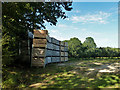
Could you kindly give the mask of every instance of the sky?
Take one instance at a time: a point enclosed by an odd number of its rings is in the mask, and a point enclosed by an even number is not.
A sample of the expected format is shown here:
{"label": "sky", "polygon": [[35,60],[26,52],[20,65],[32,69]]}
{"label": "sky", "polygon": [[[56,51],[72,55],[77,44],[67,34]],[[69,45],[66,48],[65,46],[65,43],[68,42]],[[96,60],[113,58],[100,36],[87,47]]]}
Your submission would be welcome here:
{"label": "sky", "polygon": [[56,26],[52,26],[47,23],[46,24],[46,28],[48,31],[50,36],[62,41],[63,40],[69,40],[71,38],[76,37],[80,39],[82,43],[83,43],[87,37],[92,37],[97,45],[97,47],[116,47],[117,49],[118,45],[118,3],[116,2],[73,2],[72,7],[74,8],[70,11],[66,11],[64,10],[68,18],[64,19],[58,19],[57,25]]}

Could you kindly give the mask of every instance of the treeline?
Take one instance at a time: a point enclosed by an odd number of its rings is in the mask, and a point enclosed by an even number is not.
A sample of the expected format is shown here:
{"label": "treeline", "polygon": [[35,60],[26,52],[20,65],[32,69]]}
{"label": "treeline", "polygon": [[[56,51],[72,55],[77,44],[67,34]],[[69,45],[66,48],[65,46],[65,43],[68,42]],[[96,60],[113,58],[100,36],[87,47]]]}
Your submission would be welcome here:
{"label": "treeline", "polygon": [[99,49],[94,41],[95,40],[91,37],[87,37],[85,41],[82,43],[81,42],[78,38],[74,37],[74,38],[69,39],[71,40],[65,40],[65,42],[68,42],[68,49],[69,57],[82,58],[92,58],[90,57],[95,58],[97,57],[98,58],[106,57],[111,58],[116,57],[120,57],[120,53],[118,48],[104,47],[99,47]]}

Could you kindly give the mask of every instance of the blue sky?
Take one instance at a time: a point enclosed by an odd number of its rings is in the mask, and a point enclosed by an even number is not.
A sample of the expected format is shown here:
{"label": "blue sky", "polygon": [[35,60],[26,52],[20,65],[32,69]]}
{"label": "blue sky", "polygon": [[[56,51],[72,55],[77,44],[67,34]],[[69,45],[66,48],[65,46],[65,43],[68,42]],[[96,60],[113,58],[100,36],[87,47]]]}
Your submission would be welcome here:
{"label": "blue sky", "polygon": [[97,45],[97,47],[108,47],[106,46],[113,47],[118,47],[118,3],[116,2],[73,2],[72,8],[73,7],[72,11],[65,11],[67,16],[69,17],[64,20],[60,19],[59,18],[57,25],[55,26],[51,26],[48,24],[46,24],[46,28],[50,34],[51,37],[54,37],[59,40],[69,40],[71,38],[76,37],[80,39],[83,43],[86,37],[93,37],[95,42]]}

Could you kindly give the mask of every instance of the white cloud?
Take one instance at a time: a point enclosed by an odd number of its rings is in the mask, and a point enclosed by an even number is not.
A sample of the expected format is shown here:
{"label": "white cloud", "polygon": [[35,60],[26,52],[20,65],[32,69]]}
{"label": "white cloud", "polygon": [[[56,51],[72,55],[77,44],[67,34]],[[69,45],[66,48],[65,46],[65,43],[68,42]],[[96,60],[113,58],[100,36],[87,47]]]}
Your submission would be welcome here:
{"label": "white cloud", "polygon": [[101,12],[99,12],[95,14],[89,14],[82,16],[72,16],[71,19],[73,22],[73,23],[77,23],[80,22],[84,24],[87,23],[99,23],[104,24],[109,23],[107,21],[108,17],[112,14],[110,13],[108,13],[100,11]]}
{"label": "white cloud", "polygon": [[88,29],[84,28],[80,30],[85,31]]}
{"label": "white cloud", "polygon": [[69,27],[67,25],[63,24],[58,24],[58,27],[64,28]]}
{"label": "white cloud", "polygon": [[80,13],[82,11],[78,10],[74,10],[73,13]]}

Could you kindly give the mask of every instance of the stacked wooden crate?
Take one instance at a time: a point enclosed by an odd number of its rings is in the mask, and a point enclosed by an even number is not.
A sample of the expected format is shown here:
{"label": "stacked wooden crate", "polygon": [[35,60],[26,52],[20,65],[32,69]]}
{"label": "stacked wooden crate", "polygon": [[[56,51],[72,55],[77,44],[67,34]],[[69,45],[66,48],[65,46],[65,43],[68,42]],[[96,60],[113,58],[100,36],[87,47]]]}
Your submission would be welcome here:
{"label": "stacked wooden crate", "polygon": [[66,42],[62,42],[61,40],[60,48],[61,52],[60,50],[61,54],[61,61],[68,61],[68,43]]}
{"label": "stacked wooden crate", "polygon": [[[57,62],[68,61],[68,51],[67,53],[68,49],[68,44],[66,42],[62,42],[52,37],[49,37],[48,33],[47,35],[47,31],[43,30],[34,30],[34,34],[33,45],[33,57],[32,55],[33,59],[32,62],[32,66],[44,66],[49,63]],[[45,32],[45,33],[41,33],[41,32]]]}
{"label": "stacked wooden crate", "polygon": [[34,35],[33,44],[32,57],[32,61],[31,62],[32,66],[44,66],[45,64],[45,54],[47,41],[46,36],[47,36],[47,32],[45,33],[41,33],[41,31],[39,30],[34,30]]}

